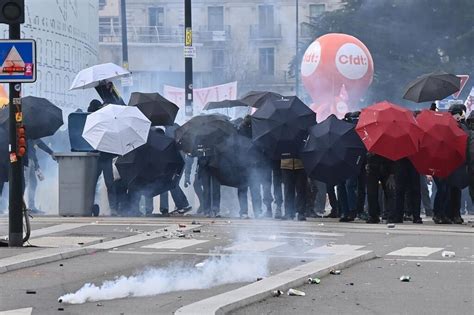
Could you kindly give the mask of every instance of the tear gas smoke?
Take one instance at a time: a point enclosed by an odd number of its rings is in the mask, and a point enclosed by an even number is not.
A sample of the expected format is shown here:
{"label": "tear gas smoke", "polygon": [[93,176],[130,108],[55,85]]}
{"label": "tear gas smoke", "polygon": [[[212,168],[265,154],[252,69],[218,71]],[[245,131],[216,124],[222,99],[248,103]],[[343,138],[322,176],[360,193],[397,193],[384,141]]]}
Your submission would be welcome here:
{"label": "tear gas smoke", "polygon": [[262,255],[253,254],[246,256],[239,255],[231,256],[217,256],[209,258],[203,262],[205,264],[199,268],[193,266],[173,266],[166,268],[154,268],[146,270],[138,274],[127,277],[123,276],[103,282],[99,287],[89,282],[76,292],[61,296],[57,301],[70,304],[81,304],[87,302],[116,299],[120,298],[150,296],[170,292],[197,289],[204,289],[224,284],[233,283],[254,281],[259,277],[264,277],[268,275],[268,258]]}

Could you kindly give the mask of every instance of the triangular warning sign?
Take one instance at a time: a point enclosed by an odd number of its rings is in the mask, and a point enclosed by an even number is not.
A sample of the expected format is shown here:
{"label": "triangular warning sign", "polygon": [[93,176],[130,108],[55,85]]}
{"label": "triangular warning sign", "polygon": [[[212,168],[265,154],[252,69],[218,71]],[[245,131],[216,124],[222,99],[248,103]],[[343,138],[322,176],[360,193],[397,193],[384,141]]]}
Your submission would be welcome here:
{"label": "triangular warning sign", "polygon": [[456,100],[458,98],[467,82],[469,78],[469,75],[458,75],[456,76],[460,78],[460,87],[459,91],[453,94],[453,96]]}
{"label": "triangular warning sign", "polygon": [[25,71],[25,64],[19,53],[15,47],[16,46],[12,46],[12,48],[3,62],[1,72],[6,73],[19,73],[23,74]]}

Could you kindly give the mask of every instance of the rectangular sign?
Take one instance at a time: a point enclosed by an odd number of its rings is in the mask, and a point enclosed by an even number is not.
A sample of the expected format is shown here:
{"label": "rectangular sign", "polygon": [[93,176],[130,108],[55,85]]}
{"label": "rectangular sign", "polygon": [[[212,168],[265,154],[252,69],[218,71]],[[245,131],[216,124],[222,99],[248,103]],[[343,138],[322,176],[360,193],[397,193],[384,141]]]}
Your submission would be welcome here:
{"label": "rectangular sign", "polygon": [[36,81],[36,44],[34,40],[30,39],[24,39],[22,40],[0,40],[0,83],[9,83],[13,82],[26,83],[32,83]]}
{"label": "rectangular sign", "polygon": [[184,57],[187,58],[196,58],[196,51],[195,47],[191,46],[185,46],[184,49]]}

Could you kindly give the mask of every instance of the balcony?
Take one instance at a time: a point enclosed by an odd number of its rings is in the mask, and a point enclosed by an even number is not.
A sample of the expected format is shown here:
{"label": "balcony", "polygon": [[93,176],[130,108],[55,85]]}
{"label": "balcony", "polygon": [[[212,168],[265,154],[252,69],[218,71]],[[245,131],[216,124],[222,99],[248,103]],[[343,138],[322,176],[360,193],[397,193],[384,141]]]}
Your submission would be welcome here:
{"label": "balcony", "polygon": [[229,41],[231,38],[231,29],[230,25],[223,25],[219,27],[207,25],[203,25],[198,27],[198,34],[199,38],[203,43],[218,42],[222,42]]}
{"label": "balcony", "polygon": [[[176,44],[184,44],[184,31],[182,27],[172,27],[150,26],[137,26],[129,25],[127,30],[128,40],[131,43],[153,43]],[[116,43],[121,42],[121,25],[118,23],[101,23],[99,26],[99,41],[102,43]]]}
{"label": "balcony", "polygon": [[281,28],[281,24],[275,24],[267,25],[259,24],[257,25],[250,25],[250,34],[249,36],[250,40],[261,41],[270,41],[281,40],[282,38]]}

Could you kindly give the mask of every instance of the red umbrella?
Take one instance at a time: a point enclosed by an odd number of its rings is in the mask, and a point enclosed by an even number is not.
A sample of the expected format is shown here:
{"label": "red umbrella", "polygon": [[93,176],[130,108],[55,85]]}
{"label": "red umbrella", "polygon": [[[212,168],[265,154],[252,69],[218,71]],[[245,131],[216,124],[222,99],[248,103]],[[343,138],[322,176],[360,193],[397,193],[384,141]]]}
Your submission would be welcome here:
{"label": "red umbrella", "polygon": [[440,177],[447,177],[463,163],[466,161],[466,152],[468,136],[458,125],[455,119],[448,113],[441,113],[427,110],[423,110],[416,118],[420,127],[424,133],[421,139],[419,151],[410,158],[417,170],[422,174]]}
{"label": "red umbrella", "polygon": [[414,154],[418,151],[419,143],[422,133],[411,111],[407,109],[391,103],[387,101],[385,101],[370,106],[362,110],[356,130],[368,151],[382,156],[395,161]]}

